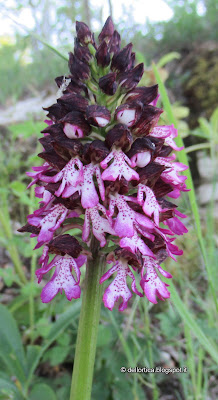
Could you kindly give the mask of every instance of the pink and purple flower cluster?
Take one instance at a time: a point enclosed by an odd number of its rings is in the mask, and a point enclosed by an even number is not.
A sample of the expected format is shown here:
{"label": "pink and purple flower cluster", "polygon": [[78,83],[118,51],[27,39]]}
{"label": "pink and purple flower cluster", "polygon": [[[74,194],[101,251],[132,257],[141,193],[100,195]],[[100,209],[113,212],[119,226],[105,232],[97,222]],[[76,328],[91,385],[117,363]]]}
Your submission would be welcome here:
{"label": "pink and purple flower cluster", "polygon": [[[175,154],[170,155],[172,151],[180,151],[173,139],[178,135],[174,126],[157,125],[162,111],[156,104],[159,96],[157,84],[151,87],[138,86],[144,72],[143,64],[135,65],[135,54],[130,43],[120,50],[120,37],[109,16],[100,34],[98,46],[86,23],[77,22],[74,52],[69,55],[69,75],[56,78],[56,82],[59,88],[56,103],[47,108],[47,127],[42,131],[43,136],[40,140],[44,150],[38,155],[45,161],[41,167],[32,167],[33,171],[27,174],[34,179],[30,185],[36,185],[35,194],[40,200],[41,207],[28,217],[28,223],[19,231],[30,232],[32,237],[37,237],[37,248],[42,248],[41,267],[36,272],[39,283],[50,270],[54,270],[53,276],[43,289],[41,295],[42,301],[46,303],[52,300],[57,293],[64,291],[68,300],[80,297],[80,269],[92,255],[92,238],[98,243],[99,251],[107,254],[107,262],[112,266],[101,278],[100,285],[113,275],[114,279],[105,290],[103,300],[106,307],[112,310],[117,300],[122,299],[118,310],[124,311],[133,292],[141,297],[145,295],[151,303],[169,298],[168,285],[159,277],[172,278],[171,274],[162,269],[160,265],[168,256],[174,259],[183,252],[174,244],[175,237],[188,231],[180,219],[185,217],[170,200],[179,197],[181,192],[188,190],[185,183],[186,177],[179,174],[185,170],[187,166],[175,161]],[[73,236],[67,232],[76,228],[79,233]],[[136,274],[140,274],[139,288],[136,287]],[[131,282],[131,290],[128,285],[129,277]],[[54,253],[54,259],[48,258]]]}

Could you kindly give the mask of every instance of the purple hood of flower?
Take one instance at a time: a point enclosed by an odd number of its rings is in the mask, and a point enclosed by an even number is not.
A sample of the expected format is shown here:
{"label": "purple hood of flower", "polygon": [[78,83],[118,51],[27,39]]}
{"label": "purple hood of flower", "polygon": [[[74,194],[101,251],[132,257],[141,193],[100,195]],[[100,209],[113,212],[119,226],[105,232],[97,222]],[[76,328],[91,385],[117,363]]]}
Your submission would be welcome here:
{"label": "purple hood of flower", "polygon": [[[39,201],[41,207],[28,217],[28,222],[19,232],[30,232],[37,240],[36,248],[43,246],[40,262],[41,266],[36,272],[39,283],[52,268],[54,273],[42,290],[41,299],[46,303],[52,300],[58,292],[65,292],[68,301],[80,297],[80,269],[93,254],[92,244],[95,243],[95,250],[108,254],[107,261],[113,265],[101,278],[100,284],[116,274],[104,292],[103,299],[104,304],[110,311],[121,297],[119,310],[124,311],[134,292],[139,297],[146,296],[151,303],[170,298],[169,286],[161,280],[161,275],[168,279],[172,276],[159,265],[168,257],[174,259],[183,252],[173,243],[177,235],[182,235],[188,231],[179,218],[186,218],[168,198],[178,198],[181,192],[188,190],[185,183],[186,177],[180,174],[188,167],[175,161],[176,155],[170,156],[170,152],[182,150],[175,143],[177,132],[173,125],[161,125],[158,121],[163,110],[157,107],[159,97],[157,84],[151,87],[137,87],[144,73],[143,64],[136,65],[131,43],[120,49],[121,38],[109,16],[99,36],[99,45],[95,42],[93,34],[87,25],[77,21],[74,53],[69,53],[69,75],[56,78],[58,88],[57,102],[46,109],[48,113],[45,121],[47,126],[42,132],[43,136],[40,140],[44,150],[38,155],[45,161],[42,166],[32,168],[33,172],[26,173],[34,180],[28,186],[36,185],[35,194]],[[67,232],[75,228],[78,233],[73,236]],[[137,287],[136,277],[139,273],[141,277]],[[129,278],[131,282],[131,290],[129,286]]]}

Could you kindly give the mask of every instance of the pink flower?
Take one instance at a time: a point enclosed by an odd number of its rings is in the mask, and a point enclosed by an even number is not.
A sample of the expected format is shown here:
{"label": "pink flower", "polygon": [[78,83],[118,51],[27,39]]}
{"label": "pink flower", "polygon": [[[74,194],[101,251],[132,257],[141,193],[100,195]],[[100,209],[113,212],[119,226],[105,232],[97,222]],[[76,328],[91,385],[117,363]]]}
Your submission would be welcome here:
{"label": "pink flower", "polygon": [[37,239],[38,243],[42,244],[47,242],[51,240],[56,229],[58,229],[67,216],[68,210],[65,206],[61,204],[56,205],[50,209],[50,213],[49,211],[46,216],[42,217],[33,215],[28,217],[28,220],[31,225],[42,228],[41,229]]}
{"label": "pink flower", "polygon": [[[115,233],[111,225],[111,223],[107,215],[106,210],[103,205],[98,204],[98,205],[92,208],[87,208],[85,212],[85,219],[83,227],[82,238],[87,243],[90,232],[90,219],[92,223],[92,230],[95,237],[99,240],[101,248],[102,247],[104,247],[106,243],[105,234],[106,233],[115,234]],[[106,218],[104,218],[100,216],[99,211],[103,213]]]}
{"label": "pink flower", "polygon": [[116,301],[121,297],[123,300],[119,307],[119,311],[123,311],[127,308],[128,302],[132,296],[131,292],[127,285],[127,275],[133,280],[131,285],[132,291],[141,297],[144,296],[137,290],[136,285],[135,278],[128,265],[127,261],[123,258],[121,258],[102,276],[100,280],[100,285],[106,280],[110,278],[110,276],[116,272],[117,274],[115,278],[105,291],[103,297],[103,301],[105,306],[110,310],[112,310],[114,306]]}
{"label": "pink flower", "polygon": [[114,213],[115,205],[118,209],[118,214],[115,220],[113,227],[116,233],[120,237],[132,237],[134,234],[134,227],[140,225],[147,229],[153,229],[153,224],[151,220],[141,214],[134,211],[131,208],[126,202],[134,199],[123,195],[116,194],[115,196],[110,195],[110,202],[108,215],[111,217]]}
{"label": "pink flower", "polygon": [[[108,168],[103,172],[102,177],[102,179],[105,180],[114,181],[118,178],[119,180],[123,176],[127,181],[134,180],[138,180],[139,176],[137,172],[128,166],[132,166],[132,163],[122,150],[117,150],[115,149],[111,151],[111,152],[100,164],[103,169]],[[113,159],[114,159],[113,163],[108,167],[107,168],[108,163]]]}
{"label": "pink flower", "polygon": [[120,241],[119,243],[121,248],[126,248],[133,253],[136,253],[138,249],[142,255],[147,256],[154,257],[154,255],[147,245],[145,243],[139,236],[136,231],[134,231],[134,235],[131,237],[123,237]]}
{"label": "pink flower", "polygon": [[41,175],[41,180],[45,182],[51,182],[55,183],[61,180],[62,180],[61,184],[59,188],[55,193],[56,196],[69,197],[65,195],[65,194],[69,192],[71,188],[76,188],[79,183],[83,182],[83,165],[81,161],[77,158],[72,158],[60,172],[53,176],[51,176]]}
{"label": "pink flower", "polygon": [[149,257],[145,257],[144,260],[143,268],[143,272],[141,273],[144,273],[144,269],[146,268],[146,273],[142,278],[140,282],[141,288],[142,286],[143,291],[150,302],[157,304],[156,295],[161,301],[170,297],[170,293],[167,289],[167,284],[161,281],[157,274],[157,269],[164,277],[169,278],[173,277],[167,272],[162,269],[153,259]]}
{"label": "pink flower", "polygon": [[[159,224],[159,214],[162,210],[158,202],[157,201],[155,196],[153,192],[148,186],[140,184],[138,187],[138,192],[137,197],[139,204],[143,206],[143,210],[146,215],[150,216],[154,215],[154,221],[158,226]],[[143,199],[143,192],[144,194],[145,192],[146,196],[145,202]]]}
{"label": "pink flower", "polygon": [[[62,295],[63,289],[66,296],[70,302],[72,298],[76,299],[80,297],[81,291],[79,285],[80,271],[75,260],[71,257],[67,255],[63,257],[59,256],[56,256],[53,261],[49,266],[46,271],[42,272],[42,267],[40,273],[38,269],[38,275],[39,277],[43,274],[49,271],[52,267],[56,267],[55,271],[52,277],[42,290],[41,297],[43,303],[47,303],[51,301],[56,295],[59,291]],[[72,274],[72,268],[76,273],[77,282]]]}

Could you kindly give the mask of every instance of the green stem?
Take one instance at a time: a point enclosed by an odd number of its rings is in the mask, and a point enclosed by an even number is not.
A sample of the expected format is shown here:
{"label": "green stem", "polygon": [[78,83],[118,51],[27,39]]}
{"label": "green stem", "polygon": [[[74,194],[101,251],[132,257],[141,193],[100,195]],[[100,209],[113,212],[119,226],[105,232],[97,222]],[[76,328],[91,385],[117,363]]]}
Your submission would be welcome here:
{"label": "green stem", "polygon": [[184,149],[184,150],[186,153],[186,154],[191,152],[196,151],[203,149],[206,149],[211,147],[211,144],[209,143],[200,143],[202,144],[198,144],[190,146]]}
{"label": "green stem", "polygon": [[93,241],[91,248],[93,249],[92,254],[92,259],[87,263],[82,305],[78,330],[75,355],[71,389],[70,400],[90,400],[92,387],[93,374],[96,350],[96,346],[102,296],[102,288],[99,282],[101,276],[102,276],[105,263],[105,256],[99,254],[97,246],[95,245],[96,241]]}
{"label": "green stem", "polygon": [[[154,362],[152,344],[152,337],[150,327],[150,320],[148,306],[144,301],[144,308],[145,328],[145,336],[147,340],[148,353],[149,365],[150,368],[154,368]],[[159,393],[158,388],[156,383],[155,374],[151,373],[151,377],[153,396],[153,400],[158,400],[159,396]]]}

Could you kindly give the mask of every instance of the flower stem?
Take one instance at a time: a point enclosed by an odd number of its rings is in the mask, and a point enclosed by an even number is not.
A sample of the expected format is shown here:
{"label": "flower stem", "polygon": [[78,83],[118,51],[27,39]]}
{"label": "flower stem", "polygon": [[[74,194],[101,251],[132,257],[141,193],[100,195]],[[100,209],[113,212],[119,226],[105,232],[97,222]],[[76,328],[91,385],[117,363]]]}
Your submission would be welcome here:
{"label": "flower stem", "polygon": [[102,296],[102,288],[99,282],[101,276],[102,276],[105,263],[105,255],[100,255],[96,245],[96,241],[92,241],[91,250],[92,248],[92,259],[87,263],[82,305],[80,316],[77,339],[72,380],[70,400],[90,400],[92,387],[93,374],[96,350],[96,346]]}

